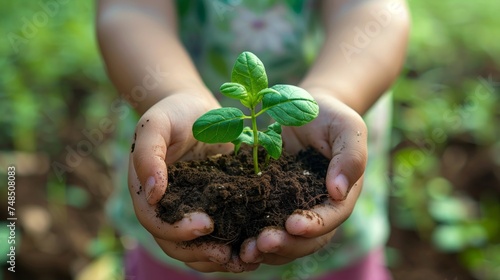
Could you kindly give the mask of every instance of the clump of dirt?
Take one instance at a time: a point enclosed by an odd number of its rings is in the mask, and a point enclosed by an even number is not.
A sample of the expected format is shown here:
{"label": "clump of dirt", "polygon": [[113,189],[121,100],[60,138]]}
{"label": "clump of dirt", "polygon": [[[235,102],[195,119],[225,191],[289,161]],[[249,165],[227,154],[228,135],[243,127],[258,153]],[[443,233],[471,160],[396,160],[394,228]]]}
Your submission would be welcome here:
{"label": "clump of dirt", "polygon": [[[257,236],[263,228],[270,226],[283,227],[288,216],[298,209],[308,209],[325,201],[328,197],[325,182],[326,173],[329,161],[320,154],[311,148],[301,152],[297,155],[283,154],[279,160],[272,160],[259,176],[254,173],[251,150],[243,147],[237,155],[218,155],[205,160],[185,162],[179,162],[169,167],[168,177],[169,184],[164,196],[159,204],[158,215],[161,219],[171,224],[182,219],[184,214],[196,211],[204,211],[214,219],[214,231],[209,235],[198,238],[196,242],[216,241],[220,243],[231,244],[234,250],[238,251],[242,242],[249,237]],[[259,151],[260,162],[263,162],[264,151]]]}

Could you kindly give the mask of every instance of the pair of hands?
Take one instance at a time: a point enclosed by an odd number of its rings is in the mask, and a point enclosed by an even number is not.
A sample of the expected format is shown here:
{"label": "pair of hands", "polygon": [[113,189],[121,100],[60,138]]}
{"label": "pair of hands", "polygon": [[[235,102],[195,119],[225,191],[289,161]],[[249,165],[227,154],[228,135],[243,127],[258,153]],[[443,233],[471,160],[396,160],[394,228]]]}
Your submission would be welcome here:
{"label": "pair of hands", "polygon": [[[239,255],[232,254],[230,246],[221,244],[201,246],[186,246],[182,241],[188,241],[213,232],[213,222],[207,214],[201,212],[188,214],[181,220],[172,225],[160,220],[156,213],[157,204],[162,197],[167,187],[167,165],[177,161],[203,158],[211,154],[232,152],[232,144],[210,145],[196,141],[192,136],[191,127],[195,120],[207,111],[220,106],[214,99],[204,99],[185,93],[174,94],[158,102],[143,114],[137,125],[133,151],[130,156],[128,181],[135,212],[142,225],[149,231],[166,254],[185,263],[189,267],[202,272],[239,272],[256,270],[261,263],[275,265],[284,264],[315,252],[330,241],[339,225],[348,218],[361,191],[362,178],[367,158],[367,131],[365,123],[355,111],[332,96],[319,93],[315,95],[311,92],[320,106],[320,114],[313,122],[300,127],[283,127],[283,138],[285,150],[294,153],[311,145],[331,160],[327,171],[326,184],[330,198],[325,203],[307,211],[299,211],[289,216],[285,224],[285,230],[265,229],[256,237],[243,242]],[[313,220],[306,218],[306,215],[313,216]],[[143,190],[137,195],[141,185]]]}

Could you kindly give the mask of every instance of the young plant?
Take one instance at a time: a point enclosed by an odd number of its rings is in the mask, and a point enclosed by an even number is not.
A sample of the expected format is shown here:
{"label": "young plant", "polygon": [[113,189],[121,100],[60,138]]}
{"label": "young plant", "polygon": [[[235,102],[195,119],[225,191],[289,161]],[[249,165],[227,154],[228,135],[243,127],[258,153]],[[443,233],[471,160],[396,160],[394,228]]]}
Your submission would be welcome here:
{"label": "young plant", "polygon": [[[281,126],[301,126],[315,119],[320,111],[318,105],[309,93],[303,89],[292,85],[274,85],[268,89],[268,79],[263,64],[257,56],[250,52],[243,52],[238,57],[234,65],[231,76],[231,82],[223,84],[220,88],[221,93],[228,97],[237,99],[250,110],[250,115],[245,115],[240,109],[231,107],[215,109],[206,113],[196,120],[192,129],[194,137],[201,142],[210,143],[221,143],[232,142],[235,146],[235,153],[237,153],[242,143],[250,144],[253,148],[253,161],[255,173],[259,173],[258,154],[258,148],[260,144],[267,152],[266,165],[270,157],[277,159],[281,156],[282,148]],[[265,113],[269,114],[276,122],[268,126],[266,130],[259,131],[257,125],[257,117]],[[244,119],[251,119],[251,127],[244,127]]]}

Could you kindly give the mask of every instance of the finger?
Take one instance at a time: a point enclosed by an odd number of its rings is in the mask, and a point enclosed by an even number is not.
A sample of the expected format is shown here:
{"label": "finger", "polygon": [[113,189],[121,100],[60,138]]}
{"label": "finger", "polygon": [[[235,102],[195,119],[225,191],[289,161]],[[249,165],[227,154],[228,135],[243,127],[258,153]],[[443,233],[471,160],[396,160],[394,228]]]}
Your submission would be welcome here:
{"label": "finger", "polygon": [[195,262],[191,263],[186,263],[186,265],[195,270],[206,273],[217,272],[231,272],[236,273],[243,272],[247,272],[256,270],[259,266],[259,264],[252,264],[234,265],[223,265],[215,263],[209,262]]}
{"label": "finger", "polygon": [[330,199],[321,204],[316,206],[309,210],[297,210],[288,217],[285,223],[285,227],[288,233],[299,236],[311,238],[321,236],[330,232],[338,227],[351,215],[358,197],[359,197],[362,187],[363,180],[361,178],[351,190],[350,195],[344,200],[338,201],[334,201]]}
{"label": "finger", "polygon": [[155,237],[177,242],[191,240],[210,233],[213,231],[213,222],[207,214],[201,212],[197,212],[186,214],[183,219],[173,224],[170,224],[161,220],[157,215],[157,205],[151,205],[144,198],[143,192],[136,174],[131,161],[129,164],[129,189],[136,215],[140,223]]}
{"label": "finger", "polygon": [[264,253],[260,251],[257,247],[257,238],[251,238],[246,240],[243,243],[241,247],[240,257],[244,262],[249,263],[263,263],[273,265],[280,265],[292,261],[293,259],[286,257],[282,257],[273,253]]}
{"label": "finger", "polygon": [[155,204],[159,202],[165,192],[168,182],[167,167],[165,161],[168,144],[160,131],[166,131],[167,135],[170,131],[168,121],[166,121],[160,125],[158,121],[159,117],[150,118],[147,111],[137,124],[132,152],[133,166],[137,174],[139,181],[143,187],[145,197],[149,204]]}
{"label": "finger", "polygon": [[197,244],[182,242],[172,242],[167,240],[155,238],[155,239],[158,244],[166,254],[175,259],[185,262],[211,262],[219,264],[225,264],[231,261],[231,248],[227,245],[211,243],[205,243]]}
{"label": "finger", "polygon": [[289,263],[295,260],[295,258],[284,257],[273,253],[263,254],[263,259],[261,263],[268,265],[281,265]]}
{"label": "finger", "polygon": [[246,263],[241,260],[238,255],[233,254],[229,262],[227,263],[222,265],[227,271],[235,273],[239,273],[243,272],[256,270],[259,266],[259,264],[256,264]]}
{"label": "finger", "polygon": [[210,262],[192,262],[190,263],[185,263],[187,266],[195,270],[203,273],[222,272],[228,272],[221,264]]}
{"label": "finger", "polygon": [[263,261],[263,253],[258,250],[257,245],[257,238],[249,238],[242,243],[240,251],[240,257],[244,262],[249,263],[259,263]]}
{"label": "finger", "polygon": [[367,159],[367,128],[361,116],[341,102],[331,97],[326,97],[316,98],[320,106],[320,116],[310,123],[300,127],[283,128],[283,137],[287,151],[295,152],[308,146],[312,146],[319,152],[331,160],[328,169],[326,179],[326,183],[329,194],[335,200],[344,200],[352,187],[364,172]]}
{"label": "finger", "polygon": [[350,120],[351,124],[343,127],[339,132],[340,125],[332,125],[330,128],[330,140],[333,141],[332,150],[332,158],[329,165],[326,178],[326,183],[327,189],[331,197],[335,200],[345,200],[353,185],[357,182],[364,172],[367,160],[367,128],[360,116],[356,114],[351,116]]}
{"label": "finger", "polygon": [[[274,228],[267,228],[257,237],[257,248],[264,253],[264,263],[273,264],[279,264],[314,253],[328,243],[335,231],[330,232],[327,234],[317,238],[305,238],[303,237],[290,235],[286,231]],[[274,260],[267,254],[273,254],[281,257],[280,260]]]}

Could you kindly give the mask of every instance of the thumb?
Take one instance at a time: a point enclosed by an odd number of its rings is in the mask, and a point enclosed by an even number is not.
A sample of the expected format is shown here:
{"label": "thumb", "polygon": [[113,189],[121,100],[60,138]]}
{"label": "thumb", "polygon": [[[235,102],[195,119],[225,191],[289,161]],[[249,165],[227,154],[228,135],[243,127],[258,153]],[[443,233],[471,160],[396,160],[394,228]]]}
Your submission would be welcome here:
{"label": "thumb", "polygon": [[367,158],[367,130],[365,125],[361,118],[360,125],[347,128],[340,132],[333,143],[332,150],[332,158],[329,165],[326,180],[326,186],[331,197],[335,200],[345,200],[349,192],[353,186],[360,178],[363,174],[366,166]]}
{"label": "thumb", "polygon": [[158,122],[151,118],[150,120],[145,114],[138,123],[134,137],[134,143],[132,146],[132,155],[133,165],[145,196],[149,204],[155,204],[159,202],[165,192],[168,182],[168,178],[167,167],[165,161],[168,144],[160,132],[161,130],[165,130],[169,131],[168,125],[164,123],[160,127]]}

